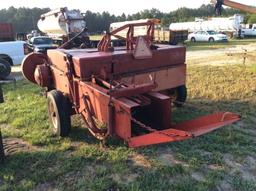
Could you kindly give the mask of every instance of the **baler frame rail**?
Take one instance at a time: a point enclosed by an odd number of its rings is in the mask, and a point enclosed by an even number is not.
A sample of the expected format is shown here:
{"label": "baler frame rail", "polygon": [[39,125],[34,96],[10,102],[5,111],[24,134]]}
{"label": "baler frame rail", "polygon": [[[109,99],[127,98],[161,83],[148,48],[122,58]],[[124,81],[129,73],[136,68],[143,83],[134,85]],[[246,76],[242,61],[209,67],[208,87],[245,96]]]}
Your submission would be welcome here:
{"label": "baler frame rail", "polygon": [[[147,32],[144,36],[143,34],[143,36],[147,42],[152,43],[154,39],[154,29],[155,25],[160,23],[160,20],[156,19],[152,19],[145,22],[137,23],[133,23],[127,24],[123,26],[105,34],[101,40],[98,45],[98,51],[105,51],[105,52],[113,50],[111,46],[111,36],[115,37],[119,39],[127,41],[126,42],[126,49],[129,50],[133,50],[136,43],[136,37],[134,37],[134,29],[135,27],[146,26],[148,27]],[[119,32],[124,30],[127,29],[128,29],[126,36],[126,38],[123,37],[119,35],[116,34]]]}

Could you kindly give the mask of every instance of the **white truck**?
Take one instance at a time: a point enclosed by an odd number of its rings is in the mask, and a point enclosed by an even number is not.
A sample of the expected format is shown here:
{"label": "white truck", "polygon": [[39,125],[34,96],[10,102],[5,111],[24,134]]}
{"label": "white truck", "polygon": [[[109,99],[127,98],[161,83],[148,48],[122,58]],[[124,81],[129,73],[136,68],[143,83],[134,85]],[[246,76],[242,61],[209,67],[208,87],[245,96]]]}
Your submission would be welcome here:
{"label": "white truck", "polygon": [[22,61],[25,56],[25,55],[29,53],[29,49],[25,41],[10,41],[8,42],[0,42],[0,79],[4,79],[9,76],[9,75],[11,71],[11,66],[21,64]]}
{"label": "white truck", "polygon": [[247,37],[256,37],[256,24],[254,24],[252,25],[247,28],[247,27],[242,29],[241,31],[242,35],[242,36]]}

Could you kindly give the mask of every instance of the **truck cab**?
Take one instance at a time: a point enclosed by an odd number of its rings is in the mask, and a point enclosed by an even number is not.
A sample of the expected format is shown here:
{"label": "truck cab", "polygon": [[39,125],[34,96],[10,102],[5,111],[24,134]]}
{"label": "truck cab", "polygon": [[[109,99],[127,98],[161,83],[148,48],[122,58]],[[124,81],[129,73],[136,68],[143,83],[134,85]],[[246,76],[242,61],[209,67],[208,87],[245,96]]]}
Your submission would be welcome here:
{"label": "truck cab", "polygon": [[246,37],[255,37],[256,35],[256,24],[251,24],[253,25],[249,25],[249,28],[242,29],[242,31],[241,31],[243,36]]}
{"label": "truck cab", "polygon": [[54,42],[52,38],[45,36],[35,36],[37,37],[33,37],[29,40],[29,44],[32,50],[33,48],[34,52],[37,52],[46,53],[48,49],[56,49],[57,47],[58,46],[54,45]]}
{"label": "truck cab", "polygon": [[9,76],[9,75],[11,71],[11,66],[21,64],[22,61],[26,54],[28,54],[30,51],[28,46],[26,42],[24,41],[11,41],[7,42],[0,42],[0,79],[4,79]]}

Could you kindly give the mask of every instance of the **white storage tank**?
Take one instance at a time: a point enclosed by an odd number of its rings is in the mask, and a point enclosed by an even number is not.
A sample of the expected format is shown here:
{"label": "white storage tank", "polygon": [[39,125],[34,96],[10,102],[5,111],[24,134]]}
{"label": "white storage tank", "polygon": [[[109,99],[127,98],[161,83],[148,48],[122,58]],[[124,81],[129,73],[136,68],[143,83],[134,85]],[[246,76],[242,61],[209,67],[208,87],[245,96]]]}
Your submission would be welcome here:
{"label": "white storage tank", "polygon": [[244,18],[242,15],[237,14],[232,17],[222,18],[211,18],[207,20],[204,20],[200,19],[199,21],[197,18],[195,22],[191,22],[175,23],[170,24],[169,29],[172,30],[187,30],[190,32],[194,32],[200,30],[212,30],[222,32],[234,32],[241,28],[241,23],[243,22]]}
{"label": "white storage tank", "polygon": [[86,26],[86,21],[85,23],[84,18],[81,14],[79,10],[69,10],[65,7],[66,8],[61,8],[54,10],[51,11],[45,14],[41,15],[40,19],[38,22],[38,27],[41,32],[45,33],[49,36],[60,36],[67,35],[73,33],[80,33]]}

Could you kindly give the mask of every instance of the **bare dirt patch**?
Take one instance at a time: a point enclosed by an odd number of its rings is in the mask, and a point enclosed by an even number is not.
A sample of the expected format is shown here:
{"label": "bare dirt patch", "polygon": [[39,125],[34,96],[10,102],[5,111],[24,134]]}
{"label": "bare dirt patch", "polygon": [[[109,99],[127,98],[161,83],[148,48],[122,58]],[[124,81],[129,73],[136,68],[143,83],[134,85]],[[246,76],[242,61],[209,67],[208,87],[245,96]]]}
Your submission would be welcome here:
{"label": "bare dirt patch", "polygon": [[224,157],[223,156],[225,162],[230,169],[229,174],[232,175],[240,175],[244,180],[256,182],[256,158],[249,156],[248,156],[242,160],[244,161],[239,161],[235,160],[233,156],[229,154],[225,154]]}
{"label": "bare dirt patch", "polygon": [[158,160],[163,164],[169,166],[171,166],[179,164],[186,167],[189,165],[185,163],[185,162],[174,159],[176,158],[172,155],[174,154],[169,154],[163,153],[159,155]]}
{"label": "bare dirt patch", "polygon": [[234,190],[232,186],[230,185],[231,184],[226,181],[226,180],[222,180],[224,181],[220,181],[222,182],[218,185],[216,189],[218,190],[216,191],[233,191]]}
{"label": "bare dirt patch", "polygon": [[133,164],[133,165],[142,167],[146,168],[150,168],[151,166],[151,164],[149,160],[144,156],[140,154],[132,154],[129,158],[129,159]]}
{"label": "bare dirt patch", "polygon": [[7,155],[11,155],[18,152],[26,152],[30,151],[35,150],[35,147],[30,145],[30,144],[21,139],[17,138],[5,138],[4,140],[3,138],[3,143],[6,156]]}
{"label": "bare dirt patch", "polygon": [[56,189],[49,183],[42,183],[44,184],[40,184],[36,186],[33,190],[34,191],[57,191],[57,189]]}

